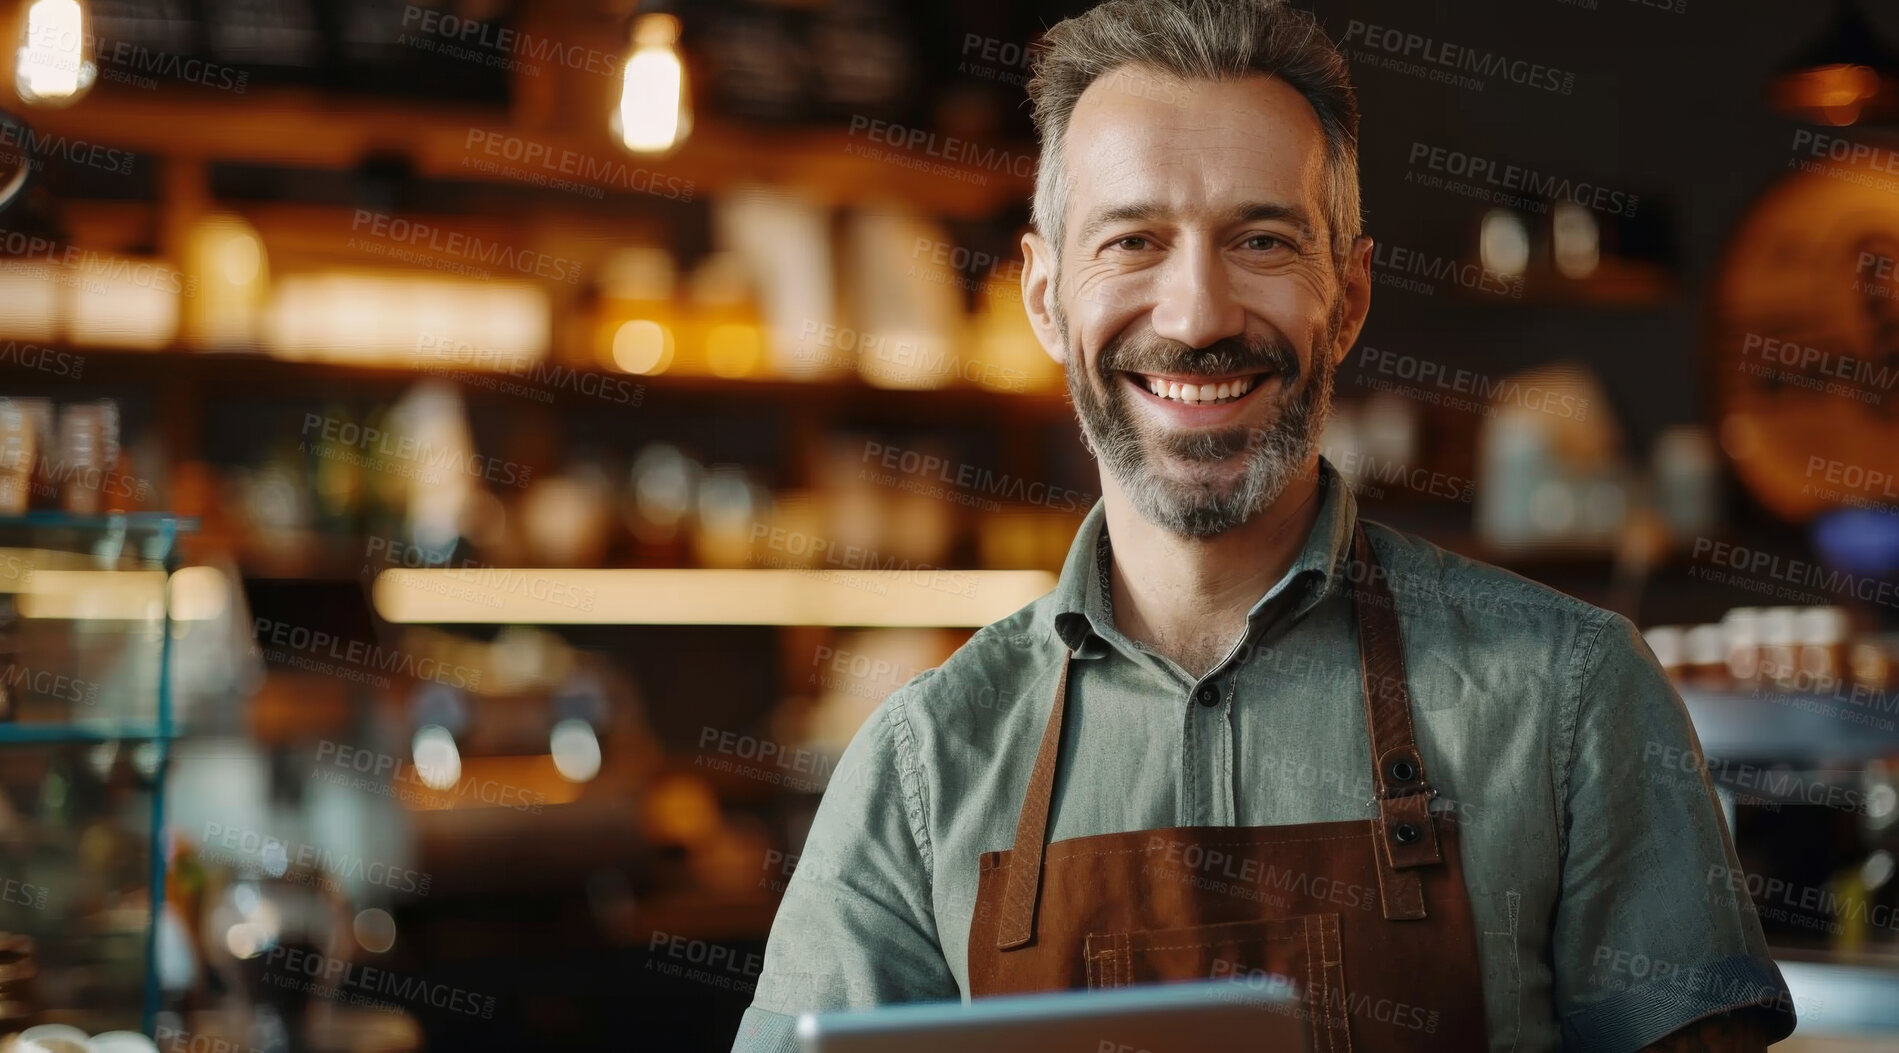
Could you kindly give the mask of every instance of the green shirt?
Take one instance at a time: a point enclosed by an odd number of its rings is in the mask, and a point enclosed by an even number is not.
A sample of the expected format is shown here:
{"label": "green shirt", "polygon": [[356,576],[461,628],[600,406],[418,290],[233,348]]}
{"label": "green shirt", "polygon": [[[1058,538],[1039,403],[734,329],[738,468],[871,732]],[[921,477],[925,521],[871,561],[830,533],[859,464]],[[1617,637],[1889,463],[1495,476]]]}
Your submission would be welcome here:
{"label": "green shirt", "polygon": [[[773,924],[753,1002],[740,1025],[734,1051],[791,1051],[798,1012],[967,996],[967,945],[981,851],[1008,849],[1065,650],[1076,658],[1048,838],[1197,825],[1274,825],[1372,818],[1374,809],[1354,618],[1343,570],[1357,513],[1352,493],[1322,460],[1321,510],[1293,567],[1251,608],[1245,638],[1201,680],[1116,630],[1109,608],[1104,505],[1086,515],[1054,591],[977,633],[939,668],[922,672],[878,705],[839,760]],[[1460,827],[1466,885],[1475,918],[1491,1049],[1504,1053],[1558,1048],[1625,1053],[1713,1013],[1751,1004],[1780,1010],[1770,1021],[1777,1038],[1792,1029],[1791,1000],[1738,879],[1739,865],[1708,779],[1656,761],[1699,746],[1683,704],[1629,620],[1369,521],[1366,528],[1398,603],[1419,742],[1438,797],[1432,806]],[[1341,906],[1378,910],[1370,890],[1338,889]]]}

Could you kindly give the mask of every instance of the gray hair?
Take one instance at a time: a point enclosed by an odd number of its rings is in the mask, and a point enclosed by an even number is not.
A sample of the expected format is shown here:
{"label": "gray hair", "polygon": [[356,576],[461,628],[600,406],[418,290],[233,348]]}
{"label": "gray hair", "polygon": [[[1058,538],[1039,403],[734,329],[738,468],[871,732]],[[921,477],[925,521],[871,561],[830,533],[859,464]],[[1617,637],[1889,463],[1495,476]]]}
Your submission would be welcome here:
{"label": "gray hair", "polygon": [[1362,228],[1357,159],[1358,111],[1348,66],[1312,14],[1289,7],[1283,0],[1108,0],[1085,13],[1056,24],[1038,43],[1028,90],[1041,146],[1031,217],[1035,230],[1048,240],[1058,262],[1062,254],[1069,181],[1062,158],[1067,126],[1078,99],[1095,80],[1127,64],[1161,72],[1183,80],[1223,80],[1254,74],[1276,75],[1301,93],[1315,111],[1324,136],[1326,160],[1326,210],[1335,265],[1341,265]]}

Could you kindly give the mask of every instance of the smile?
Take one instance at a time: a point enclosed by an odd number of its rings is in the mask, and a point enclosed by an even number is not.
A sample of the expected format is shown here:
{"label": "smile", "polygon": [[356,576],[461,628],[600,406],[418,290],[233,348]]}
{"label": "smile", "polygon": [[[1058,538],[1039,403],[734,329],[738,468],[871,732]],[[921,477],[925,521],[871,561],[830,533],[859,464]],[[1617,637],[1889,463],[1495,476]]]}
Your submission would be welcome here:
{"label": "smile", "polygon": [[1129,372],[1130,379],[1160,400],[1187,405],[1222,406],[1239,402],[1261,385],[1264,380],[1275,375],[1269,371],[1218,377],[1207,377]]}

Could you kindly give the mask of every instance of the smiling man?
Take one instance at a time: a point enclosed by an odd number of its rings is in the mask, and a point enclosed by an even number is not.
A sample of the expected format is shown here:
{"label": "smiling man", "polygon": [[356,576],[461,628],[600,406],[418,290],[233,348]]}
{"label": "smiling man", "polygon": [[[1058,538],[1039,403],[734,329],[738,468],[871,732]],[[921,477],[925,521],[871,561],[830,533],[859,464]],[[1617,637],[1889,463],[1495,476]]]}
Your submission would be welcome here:
{"label": "smiling man", "polygon": [[1734,852],[1706,778],[1667,778],[1652,758],[1699,751],[1682,703],[1627,620],[1358,517],[1352,495],[1318,452],[1336,373],[1370,309],[1369,240],[1359,232],[1355,99],[1343,60],[1310,17],[1275,3],[1114,0],[1047,33],[1030,88],[1043,146],[1023,277],[1024,303],[1042,344],[1064,367],[1085,440],[1100,462],[1103,498],[1083,521],[1055,591],[977,634],[946,662],[893,692],[858,731],[818,812],[770,936],[762,975],[734,1048],[787,1051],[799,1011],[1128,983],[1274,975],[1295,977],[1316,1050],[1758,1050],[1792,1030],[1792,1004],[1744,895]]}

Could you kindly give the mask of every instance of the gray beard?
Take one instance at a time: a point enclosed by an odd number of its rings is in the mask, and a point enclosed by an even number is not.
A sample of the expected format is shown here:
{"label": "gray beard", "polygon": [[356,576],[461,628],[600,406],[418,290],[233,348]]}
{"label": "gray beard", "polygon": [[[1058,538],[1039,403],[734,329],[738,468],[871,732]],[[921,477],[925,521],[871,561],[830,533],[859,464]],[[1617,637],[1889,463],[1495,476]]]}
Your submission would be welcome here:
{"label": "gray beard", "polygon": [[[1313,369],[1301,371],[1296,354],[1282,344],[1231,339],[1197,350],[1169,340],[1117,341],[1104,349],[1092,373],[1083,366],[1081,352],[1069,342],[1066,314],[1057,307],[1056,318],[1065,347],[1067,384],[1086,442],[1147,521],[1180,537],[1212,538],[1238,527],[1275,502],[1316,454],[1331,406],[1336,368],[1329,351],[1343,322],[1343,297],[1334,305],[1325,343],[1315,350]],[[1256,369],[1279,371],[1294,393],[1280,414],[1265,428],[1242,427],[1182,436],[1143,430],[1119,371],[1226,373]],[[1163,474],[1162,465],[1168,461],[1207,464],[1221,463],[1244,450],[1246,459],[1240,478],[1229,484]]]}

